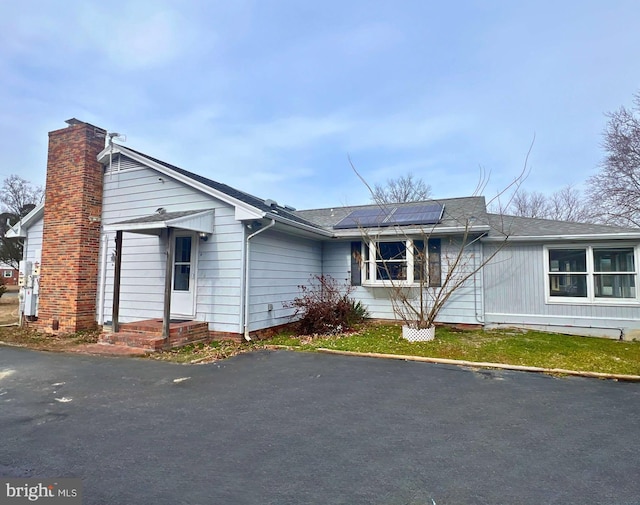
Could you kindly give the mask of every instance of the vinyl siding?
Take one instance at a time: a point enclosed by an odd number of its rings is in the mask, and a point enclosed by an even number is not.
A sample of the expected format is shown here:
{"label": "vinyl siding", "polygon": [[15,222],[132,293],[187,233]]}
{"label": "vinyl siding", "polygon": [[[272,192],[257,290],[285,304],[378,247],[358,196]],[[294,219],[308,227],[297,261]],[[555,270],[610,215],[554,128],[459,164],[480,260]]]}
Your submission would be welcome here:
{"label": "vinyl siding", "polygon": [[41,260],[41,255],[43,239],[43,218],[41,218],[31,224],[28,230],[28,237],[26,242],[26,246],[23,252],[23,258],[27,261],[35,262]]}
{"label": "vinyl siding", "polygon": [[[250,282],[249,329],[253,331],[290,322],[293,309],[283,306],[301,294],[298,286],[309,283],[310,276],[322,274],[322,246],[321,242],[286,235],[276,231],[267,230],[253,238],[250,242]],[[273,306],[269,311],[269,304]]]}
{"label": "vinyl siding", "polygon": [[[455,323],[478,324],[476,313],[482,313],[480,292],[482,288],[482,276],[478,274],[471,279],[450,298],[441,311],[437,319],[438,322]],[[323,273],[329,275],[342,282],[349,282],[351,277],[350,242],[325,242],[324,247]],[[389,319],[396,319],[390,300],[390,289],[385,287],[357,286],[353,291],[352,296],[366,305],[372,318]],[[458,248],[442,239],[442,272],[443,280],[446,273],[447,258],[452,258],[457,254]],[[475,247],[467,255],[468,268],[473,268],[474,257],[479,262],[479,247]]]}
{"label": "vinyl siding", "polygon": [[[238,333],[241,327],[240,314],[241,296],[243,228],[234,217],[234,208],[123,156],[118,172],[115,159],[112,172],[105,172],[102,221],[105,225],[151,214],[161,207],[168,212],[204,209],[214,209],[214,234],[205,242],[199,240],[198,247],[196,290],[196,319],[209,322],[210,330]],[[120,304],[120,320],[124,322],[162,317],[163,310],[166,238],[129,233],[124,233]],[[109,233],[108,238],[106,276],[105,321],[111,321],[113,293],[115,233]]]}
{"label": "vinyl siding", "polygon": [[[547,303],[545,291],[545,259],[543,244],[513,244],[499,250],[484,272],[485,286],[486,323],[490,325],[509,324],[544,326],[581,330],[594,330],[580,332],[588,334],[598,334],[599,330],[609,328],[640,328],[640,304],[567,303]],[[485,246],[485,254],[492,254],[497,246]],[[572,243],[569,247],[585,245]]]}

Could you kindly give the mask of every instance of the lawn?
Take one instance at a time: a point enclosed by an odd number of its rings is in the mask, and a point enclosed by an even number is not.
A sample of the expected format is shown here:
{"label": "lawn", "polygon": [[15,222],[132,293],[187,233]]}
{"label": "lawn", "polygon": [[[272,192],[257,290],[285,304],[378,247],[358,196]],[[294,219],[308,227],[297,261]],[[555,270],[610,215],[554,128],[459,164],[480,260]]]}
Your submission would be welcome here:
{"label": "lawn", "polygon": [[354,334],[311,338],[282,334],[271,339],[269,343],[288,346],[294,349],[313,351],[319,348],[358,352],[406,355],[519,365],[605,373],[640,375],[640,342],[617,341],[599,338],[570,336],[532,331],[504,330],[457,330],[447,327],[437,327],[435,341],[410,343],[401,337],[401,329],[399,325],[368,324]]}
{"label": "lawn", "polygon": [[[506,330],[459,330],[449,327],[437,327],[435,341],[411,343],[401,338],[401,328],[398,324],[364,324],[356,333],[336,336],[299,337],[291,334],[281,334],[265,341],[255,341],[248,343],[216,342],[193,344],[177,349],[152,354],[149,358],[182,363],[203,363],[220,360],[238,354],[274,345],[287,347],[295,350],[312,351],[322,348],[345,351],[402,355],[496,363],[614,374],[640,375],[640,343],[596,338],[571,336],[530,331]],[[73,351],[80,345],[97,341],[97,332],[84,332],[72,335],[53,337],[17,327],[0,328],[0,341],[37,349],[59,351]],[[8,320],[12,318],[16,300],[1,300],[0,305],[0,316],[4,309]]]}

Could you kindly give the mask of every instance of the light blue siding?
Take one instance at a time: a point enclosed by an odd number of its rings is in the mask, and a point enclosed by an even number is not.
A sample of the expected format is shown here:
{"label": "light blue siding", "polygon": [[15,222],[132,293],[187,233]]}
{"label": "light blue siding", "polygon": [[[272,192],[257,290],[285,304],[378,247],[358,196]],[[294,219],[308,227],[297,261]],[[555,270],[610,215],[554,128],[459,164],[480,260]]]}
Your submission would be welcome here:
{"label": "light blue siding", "polygon": [[24,260],[33,262],[41,260],[41,255],[43,239],[43,218],[41,218],[31,224],[28,230],[28,236],[23,253]]}
{"label": "light blue siding", "polygon": [[[485,245],[485,254],[496,254],[485,270],[485,317],[487,325],[513,325],[545,328],[570,333],[615,336],[630,329],[640,329],[640,303],[615,304],[591,303],[548,303],[545,294],[545,257],[543,244],[511,244],[507,247]],[[588,244],[570,244],[574,246]]]}
{"label": "light blue siding", "polygon": [[250,331],[288,323],[293,312],[291,308],[285,307],[286,302],[290,302],[300,294],[298,286],[308,284],[311,276],[322,274],[322,247],[321,242],[287,235],[276,231],[267,230],[250,240],[250,292],[249,323]]}
{"label": "light blue siding", "polygon": [[[479,324],[476,314],[482,312],[481,302],[482,276],[477,274],[466,282],[463,286],[453,294],[441,311],[437,319],[438,322],[451,323]],[[323,272],[342,282],[350,282],[351,277],[350,242],[342,241],[338,242],[325,242],[324,250]],[[352,296],[366,305],[372,318],[387,319],[392,320],[397,318],[394,313],[390,299],[390,288],[374,286],[359,286],[354,289]],[[447,270],[447,264],[454,260],[459,250],[458,246],[443,239],[442,244],[442,272],[443,280]],[[474,270],[475,261],[480,262],[480,246],[474,246],[464,255],[463,267],[457,271],[461,272]]]}
{"label": "light blue siding", "polygon": [[[102,224],[110,224],[151,214],[161,207],[168,212],[189,210],[214,209],[214,233],[206,242],[198,241],[198,265],[196,283],[196,319],[209,322],[210,330],[237,333],[241,331],[240,308],[241,304],[243,227],[241,223],[235,220],[233,208],[227,204],[124,157],[118,172],[115,160],[113,172],[105,172],[103,203]],[[120,306],[120,321],[125,322],[151,318],[162,318],[163,308],[166,242],[164,236],[158,237],[124,232]],[[106,275],[105,320],[111,320],[113,293],[115,233],[109,233],[108,240]]]}

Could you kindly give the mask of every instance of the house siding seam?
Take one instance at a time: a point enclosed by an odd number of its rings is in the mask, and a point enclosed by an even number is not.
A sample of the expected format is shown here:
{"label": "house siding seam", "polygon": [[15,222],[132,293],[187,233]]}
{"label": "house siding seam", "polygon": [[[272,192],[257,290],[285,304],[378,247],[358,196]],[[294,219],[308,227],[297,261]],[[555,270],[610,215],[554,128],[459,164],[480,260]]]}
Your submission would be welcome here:
{"label": "house siding seam", "polygon": [[95,317],[98,271],[98,254],[100,243],[100,219],[102,200],[102,167],[97,161],[97,155],[104,147],[106,131],[85,123],[77,123],[49,133],[49,143],[42,242],[42,260],[37,328],[46,331],[73,332],[95,326]]}

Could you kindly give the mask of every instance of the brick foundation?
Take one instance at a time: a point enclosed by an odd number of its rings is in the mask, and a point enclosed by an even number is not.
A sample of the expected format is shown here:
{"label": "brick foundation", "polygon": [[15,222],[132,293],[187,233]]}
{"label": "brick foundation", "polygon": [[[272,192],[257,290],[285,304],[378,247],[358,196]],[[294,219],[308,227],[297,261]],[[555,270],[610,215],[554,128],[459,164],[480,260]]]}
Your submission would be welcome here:
{"label": "brick foundation", "polygon": [[[279,333],[292,328],[294,323],[288,323],[276,326],[250,332],[250,337],[254,340],[262,340],[270,338],[278,334]],[[213,331],[209,331],[210,338],[213,340],[231,340],[237,342],[244,342],[244,335],[239,333]]]}
{"label": "brick foundation", "polygon": [[96,156],[104,149],[106,131],[78,120],[68,120],[69,127],[49,133],[49,142],[45,198],[43,240],[38,317],[37,326],[41,331],[67,333],[95,327],[98,262],[100,242],[100,222],[102,203],[103,170]]}

